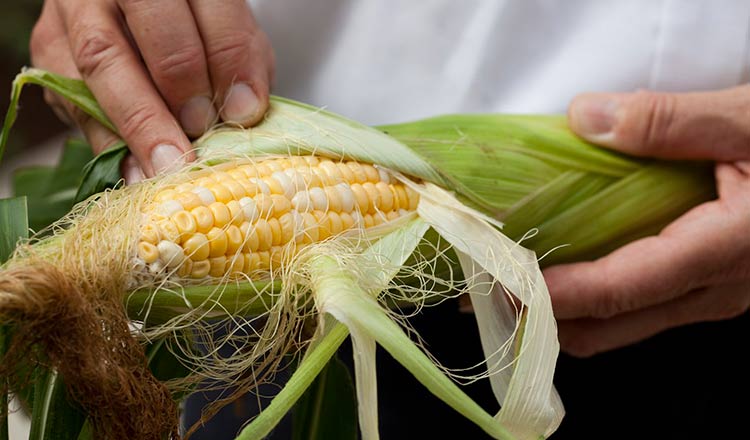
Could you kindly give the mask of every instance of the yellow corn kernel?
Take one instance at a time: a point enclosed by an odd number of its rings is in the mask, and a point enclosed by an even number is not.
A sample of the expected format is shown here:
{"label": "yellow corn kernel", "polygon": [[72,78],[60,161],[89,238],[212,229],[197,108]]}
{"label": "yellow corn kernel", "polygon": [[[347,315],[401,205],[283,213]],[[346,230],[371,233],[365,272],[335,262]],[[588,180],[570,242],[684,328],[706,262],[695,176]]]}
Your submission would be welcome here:
{"label": "yellow corn kernel", "polygon": [[255,202],[258,213],[260,217],[266,219],[271,216],[271,214],[273,211],[273,201],[272,196],[260,193],[253,198]]}
{"label": "yellow corn kernel", "polygon": [[148,242],[142,241],[138,244],[138,255],[145,263],[150,264],[158,260],[159,256],[159,252],[157,248],[154,244]]}
{"label": "yellow corn kernel", "polygon": [[178,185],[174,187],[174,190],[179,193],[189,192],[193,189],[194,185],[194,184],[189,182],[185,182]]}
{"label": "yellow corn kernel", "polygon": [[344,182],[351,183],[355,181],[355,176],[351,169],[346,163],[342,162],[337,162],[336,164],[338,171],[342,178]]}
{"label": "yellow corn kernel", "polygon": [[218,228],[214,227],[206,234],[209,244],[209,257],[218,257],[226,254],[227,250],[227,237],[223,229]]}
{"label": "yellow corn kernel", "polygon": [[246,195],[244,188],[236,180],[233,179],[222,182],[222,185],[228,189],[232,196],[233,200],[238,200]]}
{"label": "yellow corn kernel", "polygon": [[316,210],[312,212],[312,214],[318,227],[318,233],[320,241],[324,240],[330,236],[330,222],[325,212],[320,210]]}
{"label": "yellow corn kernel", "polygon": [[172,219],[178,230],[180,234],[180,237],[183,242],[191,236],[196,233],[197,229],[197,224],[194,217],[190,212],[184,210],[180,211],[173,215]]}
{"label": "yellow corn kernel", "polygon": [[189,211],[199,206],[203,206],[203,202],[198,195],[192,192],[183,192],[178,195],[176,199],[183,207],[184,210]]}
{"label": "yellow corn kernel", "polygon": [[370,201],[369,206],[368,213],[373,214],[378,211],[380,204],[379,193],[375,186],[372,182],[367,182],[361,186],[366,193],[369,200]]}
{"label": "yellow corn kernel", "polygon": [[206,260],[209,256],[210,250],[209,242],[207,236],[199,232],[186,240],[183,245],[184,252],[188,258],[194,261]]}
{"label": "yellow corn kernel", "polygon": [[350,186],[351,191],[354,195],[356,207],[357,210],[364,215],[370,211],[370,199],[367,193],[361,184],[355,183]]}
{"label": "yellow corn kernel", "polygon": [[170,200],[174,200],[177,196],[178,192],[173,189],[166,189],[161,191],[155,196],[154,200],[157,202],[162,202]]}
{"label": "yellow corn kernel", "polygon": [[238,227],[245,220],[245,216],[242,208],[240,202],[233,200],[227,203],[227,208],[230,213],[230,222]]}
{"label": "yellow corn kernel", "polygon": [[263,179],[263,181],[268,185],[271,194],[281,194],[281,195],[285,194],[284,188],[278,180],[270,176]]}
{"label": "yellow corn kernel", "polygon": [[367,181],[367,175],[362,167],[359,163],[354,161],[349,161],[351,162],[347,162],[347,166],[351,169],[354,177],[354,181],[350,183],[363,183]]}
{"label": "yellow corn kernel", "polygon": [[147,223],[141,227],[141,233],[140,240],[156,245],[160,241],[160,237],[159,230],[153,224]]}
{"label": "yellow corn kernel", "polygon": [[258,247],[258,251],[267,251],[272,246],[273,238],[273,234],[270,225],[266,219],[258,219],[255,225],[255,232],[257,233],[259,242]]}
{"label": "yellow corn kernel", "polygon": [[210,175],[210,176],[215,182],[222,183],[222,184],[227,181],[233,180],[231,176],[231,175],[224,171],[213,171]]}
{"label": "yellow corn kernel", "polygon": [[342,203],[341,196],[337,187],[335,186],[328,186],[324,188],[328,201],[328,211],[340,212],[342,209]]}
{"label": "yellow corn kernel", "polygon": [[272,246],[277,246],[282,244],[281,239],[281,226],[277,218],[269,218],[268,221],[268,225],[271,231],[272,235]]}
{"label": "yellow corn kernel", "polygon": [[239,229],[243,240],[242,245],[243,252],[248,253],[257,252],[259,244],[259,239],[258,234],[255,227],[251,223],[247,222],[243,222]]}
{"label": "yellow corn kernel", "polygon": [[243,245],[243,237],[241,232],[237,225],[230,225],[225,232],[227,240],[227,254],[232,255],[236,253]]}
{"label": "yellow corn kernel", "polygon": [[394,208],[394,202],[393,195],[388,184],[381,181],[375,184],[375,188],[378,193],[379,209],[385,212],[392,211]]}
{"label": "yellow corn kernel", "polygon": [[257,184],[245,178],[246,179],[238,180],[238,182],[242,187],[247,197],[252,197],[259,193],[259,189]]}
{"label": "yellow corn kernel", "polygon": [[366,164],[362,164],[362,167],[367,177],[367,181],[371,183],[375,183],[381,180],[378,172],[372,165]]}
{"label": "yellow corn kernel", "polygon": [[282,195],[271,195],[270,198],[272,203],[273,215],[275,217],[279,217],[284,214],[291,210],[291,204],[290,199]]}
{"label": "yellow corn kernel", "polygon": [[256,253],[244,253],[244,260],[243,273],[250,274],[255,271],[259,270],[260,260],[260,256]]}
{"label": "yellow corn kernel", "polygon": [[361,217],[363,217],[363,226],[366,228],[370,228],[374,226],[375,226],[374,219],[372,215],[370,214],[365,214]]}
{"label": "yellow corn kernel", "polygon": [[303,230],[299,240],[300,243],[312,243],[320,241],[319,227],[318,223],[314,215],[308,212],[305,212],[301,214]]}
{"label": "yellow corn kernel", "polygon": [[244,268],[244,254],[236,254],[238,255],[233,255],[227,258],[227,265],[226,272],[230,274],[235,274],[242,273]]}
{"label": "yellow corn kernel", "polygon": [[319,168],[323,170],[327,174],[328,178],[329,185],[334,185],[342,181],[342,177],[341,173],[339,169],[335,163],[329,160],[324,160],[319,164]]}
{"label": "yellow corn kernel", "polygon": [[390,184],[391,190],[394,195],[394,209],[404,209],[408,208],[408,199],[406,191],[403,185],[396,185]]}
{"label": "yellow corn kernel", "polygon": [[178,276],[183,277],[188,277],[191,275],[193,267],[193,261],[189,259],[185,259],[179,267],[177,272]]}
{"label": "yellow corn kernel", "polygon": [[211,192],[214,196],[218,203],[219,202],[225,204],[233,199],[232,193],[221,183],[214,183],[207,187]]}
{"label": "yellow corn kernel", "polygon": [[209,273],[211,268],[211,263],[207,260],[201,260],[199,261],[193,261],[191,273],[191,277],[195,279],[201,279],[207,277]]}
{"label": "yellow corn kernel", "polygon": [[259,258],[259,270],[265,271],[269,270],[270,266],[270,255],[269,251],[261,251],[257,253],[257,254]]}
{"label": "yellow corn kernel", "polygon": [[297,224],[296,226],[296,222],[295,217],[291,212],[287,212],[281,216],[278,220],[280,225],[280,244],[285,244],[291,242],[295,237]]}
{"label": "yellow corn kernel", "polygon": [[275,160],[270,160],[266,162],[267,166],[271,170],[271,174],[274,172],[279,171],[283,171],[283,167],[279,159],[273,159]]}
{"label": "yellow corn kernel", "polygon": [[208,259],[210,266],[209,275],[213,277],[222,277],[226,274],[228,262],[226,256],[222,255]]}
{"label": "yellow corn kernel", "polygon": [[353,228],[355,223],[353,218],[352,215],[347,212],[341,212],[339,215],[340,219],[342,223],[342,230],[348,230],[352,228]]}
{"label": "yellow corn kernel", "polygon": [[388,221],[392,221],[399,218],[400,216],[398,212],[399,211],[389,211],[386,213],[386,217]]}
{"label": "yellow corn kernel", "polygon": [[214,216],[214,226],[219,228],[223,227],[228,224],[231,220],[231,214],[225,203],[215,202],[208,206]]}
{"label": "yellow corn kernel", "polygon": [[163,219],[159,221],[158,220],[157,224],[159,231],[159,236],[164,240],[170,241],[179,244],[181,241],[179,230],[172,220],[168,219]]}
{"label": "yellow corn kernel", "polygon": [[191,212],[196,224],[196,229],[198,232],[205,233],[209,231],[214,225],[214,216],[211,210],[204,206],[199,206],[201,207],[194,208]]}

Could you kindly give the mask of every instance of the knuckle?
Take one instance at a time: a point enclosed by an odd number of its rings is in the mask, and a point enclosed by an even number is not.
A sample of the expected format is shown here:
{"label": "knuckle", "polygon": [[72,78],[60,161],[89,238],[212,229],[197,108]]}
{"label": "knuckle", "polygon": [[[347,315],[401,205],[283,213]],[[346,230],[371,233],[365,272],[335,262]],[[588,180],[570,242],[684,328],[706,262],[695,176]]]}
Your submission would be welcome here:
{"label": "knuckle", "polygon": [[153,74],[156,80],[161,82],[168,83],[185,79],[193,78],[202,73],[203,67],[204,52],[202,47],[197,45],[190,45],[174,51],[156,61],[154,65],[154,70]]}
{"label": "knuckle", "polygon": [[560,335],[560,347],[563,352],[573,357],[580,358],[587,358],[593,356],[601,351],[593,340],[585,334],[581,332],[575,332],[575,334],[567,337]]}
{"label": "knuckle", "polygon": [[647,153],[658,155],[658,151],[665,146],[665,140],[670,138],[670,131],[675,118],[676,99],[673,94],[648,91],[639,91],[634,94],[634,112],[630,115],[633,119],[629,125],[627,117],[624,129],[631,130],[636,133],[636,137],[633,141],[634,145],[649,149]]}
{"label": "knuckle", "polygon": [[252,32],[246,31],[229,33],[218,37],[214,40],[207,56],[208,61],[215,69],[222,70],[231,69],[247,63],[250,52],[251,42],[254,37]]}
{"label": "knuckle", "polygon": [[122,122],[119,128],[125,138],[129,138],[138,133],[146,133],[150,126],[152,121],[157,118],[157,112],[151,106],[144,104],[132,106],[126,110],[123,116]]}
{"label": "knuckle", "polygon": [[115,31],[97,26],[83,26],[73,32],[73,53],[74,61],[79,70],[84,77],[90,76],[104,70],[116,60],[121,51],[117,42],[118,39]]}
{"label": "knuckle", "polygon": [[612,272],[609,265],[605,265],[602,269],[602,283],[593,303],[590,315],[594,318],[601,319],[607,319],[631,309],[631,304],[628,300],[631,296],[627,285],[614,285],[612,281],[614,277],[607,275]]}
{"label": "knuckle", "polygon": [[715,321],[732,319],[740,316],[747,312],[749,308],[748,301],[738,298],[736,299],[731,299],[727,301],[715,301],[710,311],[710,315],[706,318],[710,320],[717,320]]}

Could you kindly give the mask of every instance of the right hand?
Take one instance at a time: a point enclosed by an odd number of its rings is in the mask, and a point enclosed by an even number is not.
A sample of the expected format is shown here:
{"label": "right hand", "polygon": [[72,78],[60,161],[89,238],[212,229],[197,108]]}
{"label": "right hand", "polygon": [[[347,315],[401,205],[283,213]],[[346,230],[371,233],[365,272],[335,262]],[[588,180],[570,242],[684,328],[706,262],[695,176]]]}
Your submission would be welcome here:
{"label": "right hand", "polygon": [[[268,108],[269,86],[273,76],[274,56],[268,38],[259,28],[246,2],[241,0],[47,0],[31,36],[31,57],[33,65],[62,75],[83,79],[132,152],[123,164],[123,175],[128,183],[176,169],[195,158],[188,137],[197,137],[218,120],[248,126],[258,122]],[[116,142],[116,136],[90,117],[53,93],[46,91],[45,98],[61,117],[78,125],[97,154]]]}

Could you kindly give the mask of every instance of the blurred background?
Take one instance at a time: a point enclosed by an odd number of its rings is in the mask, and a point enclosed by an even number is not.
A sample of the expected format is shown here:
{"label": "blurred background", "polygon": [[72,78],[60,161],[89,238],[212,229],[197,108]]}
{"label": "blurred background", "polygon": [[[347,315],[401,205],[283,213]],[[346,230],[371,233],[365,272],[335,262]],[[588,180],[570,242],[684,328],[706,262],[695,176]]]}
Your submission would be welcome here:
{"label": "blurred background", "polygon": [[[31,66],[28,47],[31,31],[41,9],[42,0],[13,0],[3,2],[0,18],[0,73],[0,114],[4,115],[7,109],[11,83],[15,75],[25,66]],[[47,106],[44,102],[41,89],[34,86],[24,89],[22,103],[23,111],[19,113],[19,118],[9,142],[9,148],[8,153],[15,154],[27,147],[38,144],[64,131],[66,127]]]}

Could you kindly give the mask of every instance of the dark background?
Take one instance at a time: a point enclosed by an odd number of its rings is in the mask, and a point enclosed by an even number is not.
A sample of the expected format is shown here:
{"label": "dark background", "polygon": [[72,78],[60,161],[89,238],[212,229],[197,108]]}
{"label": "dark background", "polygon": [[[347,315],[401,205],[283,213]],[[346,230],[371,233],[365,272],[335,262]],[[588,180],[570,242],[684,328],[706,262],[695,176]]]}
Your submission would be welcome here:
{"label": "dark background", "polygon": [[[750,362],[747,357],[750,333],[750,314],[736,319],[715,323],[703,323],[672,330],[636,345],[585,359],[576,359],[561,354],[556,375],[556,384],[567,410],[563,425],[551,439],[691,439],[750,438],[747,427],[750,416]],[[379,373],[381,433],[383,439],[485,439],[484,434],[418,385],[408,373],[381,350],[379,354]],[[429,350],[447,367],[458,368],[477,363],[481,348],[472,315],[458,314],[456,304],[450,303],[427,309],[425,314],[413,320],[413,324],[427,342]],[[0,96],[9,97],[11,80],[21,68],[30,64],[28,57],[28,39],[41,4],[38,0],[14,1],[5,0],[0,9]],[[13,154],[33,146],[64,130],[65,126],[60,123],[44,102],[39,87],[31,86],[25,90],[18,122],[11,138],[8,153]],[[487,409],[494,412],[498,408],[487,382],[480,382],[468,388],[470,394]],[[351,364],[351,349],[348,342],[340,353],[342,359]],[[0,113],[5,113],[9,99],[0,100]]]}

